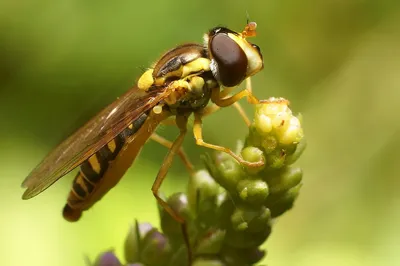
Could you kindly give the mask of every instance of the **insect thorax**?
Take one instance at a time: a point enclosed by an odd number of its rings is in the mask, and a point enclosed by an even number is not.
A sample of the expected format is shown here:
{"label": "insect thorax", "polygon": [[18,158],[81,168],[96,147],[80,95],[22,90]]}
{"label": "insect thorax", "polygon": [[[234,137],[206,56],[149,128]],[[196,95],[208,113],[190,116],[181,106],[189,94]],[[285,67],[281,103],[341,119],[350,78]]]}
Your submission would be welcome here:
{"label": "insect thorax", "polygon": [[173,49],[165,53],[155,64],[153,68],[147,70],[140,78],[137,85],[140,89],[148,91],[155,87],[164,86],[166,90],[171,90],[171,95],[164,101],[171,109],[180,109],[189,111],[203,108],[209,102],[212,88],[219,86],[210,69],[210,60],[208,57],[206,49],[201,45],[197,44],[184,44]]}

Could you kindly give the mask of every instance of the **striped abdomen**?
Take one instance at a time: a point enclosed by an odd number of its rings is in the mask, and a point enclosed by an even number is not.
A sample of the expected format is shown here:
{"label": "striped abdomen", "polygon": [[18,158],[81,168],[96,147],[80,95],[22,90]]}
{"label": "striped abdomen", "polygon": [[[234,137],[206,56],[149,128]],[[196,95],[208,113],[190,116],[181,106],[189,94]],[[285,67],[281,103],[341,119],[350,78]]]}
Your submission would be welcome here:
{"label": "striped abdomen", "polygon": [[[148,117],[146,114],[143,114],[114,139],[107,144],[81,164],[79,171],[75,178],[65,206],[63,210],[63,215],[66,220],[71,221],[77,221],[81,216],[83,211],[88,209],[116,184],[122,176],[110,176],[116,180],[104,180],[105,174],[114,160],[117,156],[126,142],[127,138],[135,134],[142,126]],[[100,195],[93,195],[96,193]]]}

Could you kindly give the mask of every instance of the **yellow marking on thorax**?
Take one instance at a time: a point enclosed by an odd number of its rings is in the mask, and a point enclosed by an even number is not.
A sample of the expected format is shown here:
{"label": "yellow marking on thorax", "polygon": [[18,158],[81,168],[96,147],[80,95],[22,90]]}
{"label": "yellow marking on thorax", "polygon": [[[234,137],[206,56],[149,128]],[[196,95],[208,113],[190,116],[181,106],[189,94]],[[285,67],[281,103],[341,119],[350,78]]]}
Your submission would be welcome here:
{"label": "yellow marking on thorax", "polygon": [[110,153],[114,153],[116,149],[116,144],[115,140],[111,140],[107,145],[109,150],[112,152]]}
{"label": "yellow marking on thorax", "polygon": [[151,86],[154,82],[153,73],[153,69],[150,69],[143,73],[139,79],[137,84],[139,89],[147,91]]}
{"label": "yellow marking on thorax", "polygon": [[93,170],[98,174],[101,172],[101,167],[96,155],[96,154],[92,155],[88,160],[88,161],[90,164]]}
{"label": "yellow marking on thorax", "polygon": [[153,84],[158,85],[163,85],[168,77],[173,77],[184,78],[188,76],[193,73],[204,71],[210,71],[210,59],[200,57],[182,66],[178,69],[170,72],[165,75],[154,80],[153,75],[153,69],[147,70],[139,79],[138,83],[138,87],[143,90],[148,90]]}
{"label": "yellow marking on thorax", "polygon": [[131,124],[127,127],[130,129],[133,129],[133,124]]}
{"label": "yellow marking on thorax", "polygon": [[181,77],[185,77],[192,73],[194,73],[204,71],[209,71],[210,69],[210,60],[206,58],[201,57],[194,60],[181,67],[182,68],[182,72]]}

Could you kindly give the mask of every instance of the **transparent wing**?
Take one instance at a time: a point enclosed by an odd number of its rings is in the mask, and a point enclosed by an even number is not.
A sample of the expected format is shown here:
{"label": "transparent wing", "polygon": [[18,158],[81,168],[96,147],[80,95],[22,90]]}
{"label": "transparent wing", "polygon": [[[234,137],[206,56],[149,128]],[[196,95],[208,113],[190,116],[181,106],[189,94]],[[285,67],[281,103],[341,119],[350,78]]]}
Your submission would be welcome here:
{"label": "transparent wing", "polygon": [[83,126],[61,143],[45,157],[41,163],[35,168],[31,172],[22,183],[22,187],[27,188],[22,197],[24,199],[28,199],[37,195],[46,189],[59,179],[81,164],[88,158],[100,149],[114,138],[143,113],[152,108],[169,95],[170,91],[165,87],[154,88],[149,92],[144,91],[134,87],[100,112]]}

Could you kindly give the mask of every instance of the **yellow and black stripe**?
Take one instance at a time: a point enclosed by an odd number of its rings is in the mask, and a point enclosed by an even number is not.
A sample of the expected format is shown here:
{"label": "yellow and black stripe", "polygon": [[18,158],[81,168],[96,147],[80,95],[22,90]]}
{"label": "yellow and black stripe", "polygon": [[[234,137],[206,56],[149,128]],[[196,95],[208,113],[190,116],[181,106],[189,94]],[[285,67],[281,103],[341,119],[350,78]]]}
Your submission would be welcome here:
{"label": "yellow and black stripe", "polygon": [[98,184],[102,179],[110,164],[116,157],[121,150],[125,143],[127,138],[133,135],[139,130],[146,120],[148,116],[147,114],[143,114],[131,124],[115,138],[81,164],[80,170],[77,174],[75,178],[65,206],[63,210],[63,215],[66,220],[71,221],[77,221],[81,216],[83,210],[75,207],[75,206],[84,204],[86,200],[88,200]]}

